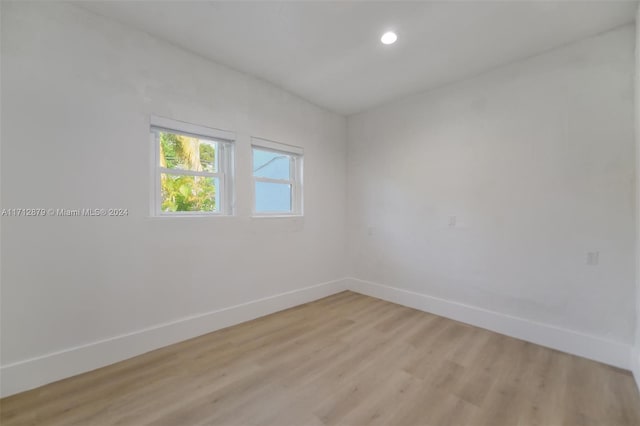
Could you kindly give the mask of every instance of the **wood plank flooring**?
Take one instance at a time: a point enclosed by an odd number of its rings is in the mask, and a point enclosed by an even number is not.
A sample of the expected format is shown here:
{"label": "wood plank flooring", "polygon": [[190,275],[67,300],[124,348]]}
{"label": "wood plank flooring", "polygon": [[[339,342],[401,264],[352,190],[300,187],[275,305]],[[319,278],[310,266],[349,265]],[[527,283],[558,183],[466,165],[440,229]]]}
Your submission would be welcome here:
{"label": "wood plank flooring", "polygon": [[4,426],[23,425],[319,425],[519,425],[640,425],[640,396],[629,372],[405,307],[350,292],[342,293],[161,349],[113,365],[0,400],[0,424]]}

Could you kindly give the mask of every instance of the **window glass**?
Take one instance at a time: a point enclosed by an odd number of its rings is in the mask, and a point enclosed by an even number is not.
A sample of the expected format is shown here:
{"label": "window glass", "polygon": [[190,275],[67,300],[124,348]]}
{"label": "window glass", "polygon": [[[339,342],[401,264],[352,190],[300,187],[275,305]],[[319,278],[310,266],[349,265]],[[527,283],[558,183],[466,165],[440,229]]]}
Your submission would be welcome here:
{"label": "window glass", "polygon": [[255,185],[256,203],[256,212],[268,212],[272,213],[279,212],[291,212],[292,208],[291,199],[291,184],[286,184],[256,181]]}
{"label": "window glass", "polygon": [[216,153],[217,144],[215,142],[202,139],[196,137],[162,131],[159,132],[160,144],[160,166],[165,168],[195,171],[217,172]]}
{"label": "window glass", "polygon": [[215,212],[219,210],[219,205],[217,200],[217,196],[219,184],[218,178],[202,176],[174,175],[163,173],[160,175],[161,185],[161,210],[164,212]]}
{"label": "window glass", "polygon": [[300,215],[302,211],[302,149],[297,147],[253,138],[252,157],[254,188],[254,214],[258,216],[281,215]]}
{"label": "window glass", "polygon": [[234,181],[233,170],[233,133],[160,117],[151,117],[151,132],[155,165],[154,186],[152,193],[152,214],[165,216],[185,214],[194,215],[232,215],[234,199],[233,192]]}
{"label": "window glass", "polygon": [[286,154],[254,148],[253,151],[253,171],[255,177],[264,177],[274,179],[290,179],[291,175],[291,157]]}

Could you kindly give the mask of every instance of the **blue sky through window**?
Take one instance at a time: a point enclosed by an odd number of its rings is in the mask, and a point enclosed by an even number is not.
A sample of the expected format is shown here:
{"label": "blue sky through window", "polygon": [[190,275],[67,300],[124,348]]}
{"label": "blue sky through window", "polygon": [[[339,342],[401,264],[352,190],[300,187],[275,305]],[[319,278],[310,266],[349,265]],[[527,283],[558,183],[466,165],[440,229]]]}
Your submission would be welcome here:
{"label": "blue sky through window", "polygon": [[[255,192],[256,212],[272,213],[273,212],[290,212],[292,208],[291,184],[286,183],[255,181]],[[291,159],[289,155],[282,153],[262,150],[255,148],[253,150],[253,171],[255,177],[259,177],[273,179],[290,180],[291,176]]]}

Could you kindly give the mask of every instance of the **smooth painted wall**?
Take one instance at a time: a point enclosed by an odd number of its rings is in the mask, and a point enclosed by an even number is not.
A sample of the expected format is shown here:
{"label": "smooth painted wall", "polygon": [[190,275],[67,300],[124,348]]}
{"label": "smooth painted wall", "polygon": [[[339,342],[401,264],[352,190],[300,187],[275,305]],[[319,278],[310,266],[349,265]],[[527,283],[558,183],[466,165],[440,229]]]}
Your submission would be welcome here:
{"label": "smooth painted wall", "polygon": [[636,18],[635,45],[635,59],[636,59],[634,72],[635,94],[635,106],[634,110],[635,128],[636,190],[636,210],[635,214],[636,226],[636,326],[635,342],[633,350],[631,363],[633,372],[640,391],[640,25],[640,4],[637,9]]}
{"label": "smooth painted wall", "polygon": [[[2,217],[2,365],[6,365],[183,318],[345,277],[346,167],[346,118],[330,113],[262,81],[220,66],[152,37],[68,4],[2,2],[2,165],[2,208],[128,208],[128,217]],[[236,132],[236,216],[211,218],[150,218],[151,158],[148,117],[152,114]],[[304,218],[295,219],[251,219],[250,135],[304,147]]]}
{"label": "smooth painted wall", "polygon": [[[395,287],[631,345],[635,327],[635,222],[633,83],[635,28],[626,26],[430,92],[415,95],[361,114],[348,117],[348,218],[351,271],[355,278]],[[600,253],[598,266],[587,266],[587,251]]]}

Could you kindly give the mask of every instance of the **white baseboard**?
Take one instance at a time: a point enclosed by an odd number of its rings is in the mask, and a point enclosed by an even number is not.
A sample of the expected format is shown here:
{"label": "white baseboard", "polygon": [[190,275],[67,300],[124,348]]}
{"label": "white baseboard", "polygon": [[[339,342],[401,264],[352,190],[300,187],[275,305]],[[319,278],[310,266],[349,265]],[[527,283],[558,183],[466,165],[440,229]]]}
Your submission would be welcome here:
{"label": "white baseboard", "polygon": [[622,368],[631,370],[640,385],[640,347],[633,349],[630,345],[546,324],[540,323],[406,290],[354,278],[347,278],[328,282],[173,321],[148,328],[6,365],[0,367],[0,398],[11,395],[114,363],[169,345],[337,293],[345,289],[449,318],[534,343]]}
{"label": "white baseboard", "polygon": [[328,296],[346,290],[345,280],[340,279],[300,289],[205,313],[184,318],[125,334],[6,365],[0,367],[0,398],[41,386],[59,380],[111,364],[169,345],[292,307]]}
{"label": "white baseboard", "polygon": [[[346,286],[349,290],[445,317],[561,351],[625,369],[632,369],[631,354],[631,345],[608,340],[602,338],[547,324],[532,321],[464,304],[406,290],[354,278],[347,278]],[[637,365],[640,360],[636,357],[636,364],[635,368],[636,378],[640,380],[640,372]]]}

